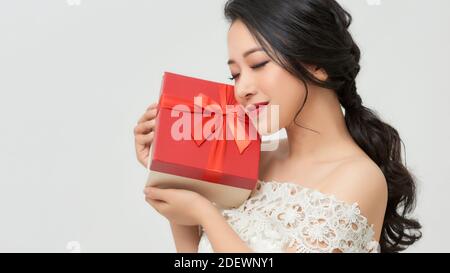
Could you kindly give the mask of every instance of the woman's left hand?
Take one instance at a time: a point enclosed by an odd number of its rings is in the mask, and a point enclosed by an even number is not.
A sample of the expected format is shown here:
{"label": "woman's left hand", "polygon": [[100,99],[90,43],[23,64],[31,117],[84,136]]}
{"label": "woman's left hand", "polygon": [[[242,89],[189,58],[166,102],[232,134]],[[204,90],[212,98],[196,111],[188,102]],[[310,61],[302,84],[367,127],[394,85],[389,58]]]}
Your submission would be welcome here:
{"label": "woman's left hand", "polygon": [[212,211],[212,209],[216,209],[214,205],[207,199],[198,193],[189,190],[179,189],[162,189],[155,187],[149,186],[144,189],[145,196],[145,200],[162,215],[168,219],[171,222],[181,225],[193,226],[198,225],[202,225],[202,222],[206,215]]}

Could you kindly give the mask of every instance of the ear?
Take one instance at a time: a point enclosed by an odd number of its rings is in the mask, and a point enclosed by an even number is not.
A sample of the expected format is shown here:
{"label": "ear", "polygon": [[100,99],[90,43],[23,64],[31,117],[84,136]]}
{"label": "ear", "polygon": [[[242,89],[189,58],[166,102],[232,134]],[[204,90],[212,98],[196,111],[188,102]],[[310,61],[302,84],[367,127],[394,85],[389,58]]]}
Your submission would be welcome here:
{"label": "ear", "polygon": [[328,75],[325,69],[319,67],[315,65],[306,65],[306,67],[311,74],[317,79],[321,81],[326,81],[328,77]]}

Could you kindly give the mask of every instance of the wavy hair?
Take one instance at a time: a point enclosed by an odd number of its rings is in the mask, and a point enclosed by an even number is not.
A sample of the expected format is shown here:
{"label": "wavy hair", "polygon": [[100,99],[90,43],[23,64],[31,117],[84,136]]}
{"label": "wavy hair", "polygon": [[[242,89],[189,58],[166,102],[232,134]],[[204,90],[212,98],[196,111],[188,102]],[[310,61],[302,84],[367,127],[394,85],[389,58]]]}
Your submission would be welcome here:
{"label": "wavy hair", "polygon": [[[380,240],[381,252],[398,252],[404,250],[422,237],[421,224],[408,216],[415,208],[416,194],[415,180],[402,161],[401,152],[401,141],[398,131],[388,124],[382,121],[374,111],[362,105],[362,99],[358,93],[355,80],[360,70],[360,50],[348,30],[352,20],[351,14],[334,0],[228,0],[224,7],[225,18],[232,23],[238,19],[242,21],[270,57],[287,71],[301,80],[305,86],[307,93],[302,106],[297,113],[297,118],[307,101],[308,90],[306,81],[335,91],[341,104],[345,110],[345,121],[352,138],[381,169],[386,179],[388,188],[388,201]],[[329,77],[324,81],[317,80],[306,68],[305,64],[312,64],[324,69]]]}

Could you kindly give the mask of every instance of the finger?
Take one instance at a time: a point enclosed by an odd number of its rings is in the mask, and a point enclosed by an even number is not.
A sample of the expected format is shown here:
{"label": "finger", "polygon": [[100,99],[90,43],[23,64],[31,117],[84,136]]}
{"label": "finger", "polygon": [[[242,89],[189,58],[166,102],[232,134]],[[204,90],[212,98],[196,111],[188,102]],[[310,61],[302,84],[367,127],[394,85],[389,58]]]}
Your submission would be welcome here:
{"label": "finger", "polygon": [[136,144],[136,156],[139,163],[146,168],[150,167],[148,166],[150,154],[150,147],[151,146],[147,145]]}
{"label": "finger", "polygon": [[144,189],[144,191],[145,193],[148,198],[159,200],[167,202],[168,193],[169,195],[170,193],[170,189],[161,189],[153,186],[149,186]]}
{"label": "finger", "polygon": [[147,203],[148,203],[156,210],[157,210],[160,214],[163,208],[164,208],[163,205],[165,202],[157,200],[152,199],[148,197],[145,198],[145,199]]}
{"label": "finger", "polygon": [[141,117],[138,121],[137,124],[138,124],[145,121],[153,119],[157,116],[158,110],[159,109],[155,108],[153,109],[147,110]]}
{"label": "finger", "polygon": [[155,126],[156,122],[156,120],[154,119],[140,123],[136,126],[135,125],[134,133],[135,135],[142,134],[147,134],[153,130]]}
{"label": "finger", "polygon": [[149,144],[153,141],[154,137],[154,131],[151,132],[147,134],[140,134],[135,137],[136,144],[141,146],[137,147],[135,147],[139,150],[141,150],[143,145],[144,146]]}
{"label": "finger", "polygon": [[158,104],[157,102],[153,103],[147,108],[147,110],[157,108]]}
{"label": "finger", "polygon": [[161,213],[162,212],[169,206],[167,202],[159,200],[156,200],[149,197],[146,197],[145,200],[153,207]]}
{"label": "finger", "polygon": [[149,198],[154,199],[158,199],[155,196],[155,192],[156,192],[158,188],[154,186],[149,185],[145,187],[143,191],[146,197]]}
{"label": "finger", "polygon": [[158,110],[157,108],[155,109],[150,109],[145,112],[138,121],[137,123],[139,124],[139,123],[155,118],[157,114]]}

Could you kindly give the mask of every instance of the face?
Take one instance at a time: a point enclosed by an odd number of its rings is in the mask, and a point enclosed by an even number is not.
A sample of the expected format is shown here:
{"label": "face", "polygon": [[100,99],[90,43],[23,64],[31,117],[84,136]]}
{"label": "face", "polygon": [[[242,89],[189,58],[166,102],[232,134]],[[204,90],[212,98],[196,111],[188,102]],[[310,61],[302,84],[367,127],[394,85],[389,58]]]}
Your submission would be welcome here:
{"label": "face", "polygon": [[237,20],[232,23],[228,33],[228,53],[230,58],[229,67],[231,75],[234,79],[235,91],[235,98],[242,106],[250,109],[254,109],[253,104],[264,102],[269,102],[268,106],[262,108],[257,115],[257,111],[252,111],[250,117],[255,126],[262,135],[271,134],[276,132],[281,128],[286,128],[292,123],[305,98],[306,90],[302,82],[273,61],[262,49],[242,21]]}

